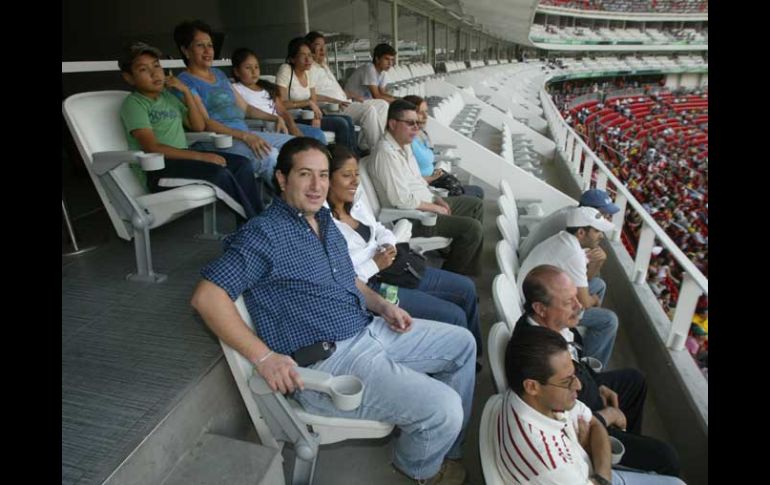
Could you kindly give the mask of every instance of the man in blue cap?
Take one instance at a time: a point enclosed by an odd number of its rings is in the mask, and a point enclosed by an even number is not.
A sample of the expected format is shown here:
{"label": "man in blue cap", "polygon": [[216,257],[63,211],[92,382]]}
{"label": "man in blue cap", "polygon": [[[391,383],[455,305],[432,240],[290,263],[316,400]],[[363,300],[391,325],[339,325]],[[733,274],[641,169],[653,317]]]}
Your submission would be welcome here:
{"label": "man in blue cap", "polygon": [[[541,242],[566,228],[566,216],[567,212],[570,207],[565,207],[554,212],[530,229],[529,233],[525,240],[521,243],[518,249],[519,259],[522,263],[531,250]],[[605,216],[609,216],[613,215],[619,211],[619,207],[614,204],[606,191],[599,189],[590,189],[582,194],[579,202],[579,206],[593,207],[600,211]]]}

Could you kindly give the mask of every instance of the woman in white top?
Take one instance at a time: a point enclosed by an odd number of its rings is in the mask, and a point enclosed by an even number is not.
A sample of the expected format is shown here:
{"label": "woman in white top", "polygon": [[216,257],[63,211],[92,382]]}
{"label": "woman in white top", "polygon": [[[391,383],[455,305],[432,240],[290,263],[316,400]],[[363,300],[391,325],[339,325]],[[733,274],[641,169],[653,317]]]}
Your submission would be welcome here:
{"label": "woman in white top", "polygon": [[276,83],[279,88],[280,97],[286,109],[297,109],[302,108],[312,110],[315,116],[311,123],[313,127],[335,132],[335,143],[344,145],[354,152],[358,153],[354,124],[349,116],[343,115],[324,115],[317,104],[315,87],[309,75],[309,71],[313,62],[309,44],[303,37],[296,37],[289,42],[286,64],[281,65],[276,75]]}
{"label": "woman in white top", "polygon": [[255,109],[255,118],[276,123],[276,131],[283,133],[289,133],[295,136],[305,136],[314,138],[326,145],[326,138],[322,130],[309,125],[297,125],[291,115],[284,107],[277,92],[276,86],[270,82],[260,79],[260,66],[256,53],[249,48],[237,48],[232,55],[232,76],[237,82],[232,84],[233,88],[241,95],[248,105]]}
{"label": "woman in white top", "polygon": [[[337,145],[332,148],[329,188],[327,199],[336,225],[347,241],[350,255],[358,278],[365,282],[373,289],[379,292],[381,284],[376,274],[392,265],[396,255],[396,239],[392,232],[377,221],[359,186],[358,162],[354,155],[343,146]],[[479,329],[479,316],[475,286],[472,280],[466,276],[427,266],[416,289],[398,288],[399,305],[414,317],[449,323],[469,329],[476,339],[478,356],[481,356],[481,337]]]}

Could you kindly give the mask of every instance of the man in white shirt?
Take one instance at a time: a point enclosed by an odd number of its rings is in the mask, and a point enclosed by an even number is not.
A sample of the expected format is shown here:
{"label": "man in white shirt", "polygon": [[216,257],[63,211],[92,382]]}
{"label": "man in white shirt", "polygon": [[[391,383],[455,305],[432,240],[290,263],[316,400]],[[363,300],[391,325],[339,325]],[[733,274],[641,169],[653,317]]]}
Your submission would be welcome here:
{"label": "man in white shirt", "polygon": [[557,333],[542,327],[526,327],[520,331],[518,338],[510,340],[506,350],[505,363],[506,375],[510,388],[505,394],[501,410],[495,418],[499,424],[498,433],[498,451],[495,456],[499,472],[506,483],[524,483],[542,485],[562,485],[566,484],[595,485],[623,484],[628,485],[682,485],[682,481],[674,477],[619,470],[612,470],[610,442],[606,429],[577,397],[582,385],[576,374],[566,341]]}
{"label": "man in white shirt", "polygon": [[613,349],[619,320],[613,311],[599,307],[602,302],[601,294],[590,294],[589,280],[595,277],[601,264],[591,263],[588,254],[595,253],[603,236],[603,232],[614,229],[613,225],[603,217],[598,210],[590,207],[578,207],[568,209],[566,220],[566,229],[547,239],[534,248],[522,264],[518,275],[517,284],[521,293],[522,283],[531,269],[542,264],[549,264],[559,267],[568,274],[578,289],[578,299],[585,311],[580,323],[586,330],[584,337],[585,353],[600,360],[606,369]]}
{"label": "man in white shirt", "polygon": [[390,105],[386,132],[377,145],[367,166],[379,201],[385,207],[422,210],[437,213],[436,225],[428,227],[417,223],[413,228],[413,236],[439,236],[453,238],[449,254],[442,269],[468,275],[475,275],[480,273],[480,255],[483,244],[483,201],[475,197],[465,196],[440,197],[434,196],[425,180],[421,175],[411,147],[412,141],[418,132],[418,119],[415,105],[403,100],[396,100]]}
{"label": "man in white shirt", "polygon": [[352,100],[357,101],[363,101],[369,99],[381,99],[390,103],[397,99],[389,94],[386,89],[385,72],[391,68],[395,63],[395,58],[396,52],[393,47],[384,43],[376,45],[373,51],[371,63],[367,63],[357,68],[348,79],[345,86],[345,91]]}
{"label": "man in white shirt", "polygon": [[355,124],[360,124],[367,148],[373,149],[384,131],[389,103],[383,99],[364,99],[350,102],[347,95],[337,81],[327,63],[325,38],[318,32],[313,31],[308,33],[305,38],[310,45],[314,63],[309,72],[309,76],[316,88],[317,97],[320,102],[339,104],[343,109],[342,113],[350,117]]}
{"label": "man in white shirt", "polygon": [[[560,231],[566,229],[566,214],[571,207],[565,207],[554,212],[540,221],[537,225],[533,226],[524,240],[520,245],[518,249],[519,260],[523,262],[533,248],[546,239],[556,234]],[[582,194],[578,206],[593,207],[600,211],[605,216],[609,216],[613,215],[619,211],[619,207],[614,204],[606,191],[599,189],[590,189]],[[606,253],[603,260],[606,259]],[[598,248],[603,253],[605,252]]]}

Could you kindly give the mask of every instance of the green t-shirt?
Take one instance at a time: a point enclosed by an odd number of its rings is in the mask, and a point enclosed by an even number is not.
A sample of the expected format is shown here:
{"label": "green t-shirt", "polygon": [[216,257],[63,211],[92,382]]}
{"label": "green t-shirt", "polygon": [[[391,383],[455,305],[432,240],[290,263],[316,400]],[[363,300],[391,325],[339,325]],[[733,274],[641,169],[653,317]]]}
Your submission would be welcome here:
{"label": "green t-shirt", "polygon": [[[142,150],[137,140],[131,135],[131,131],[143,128],[151,128],[158,142],[179,149],[188,149],[183,124],[183,120],[188,110],[185,104],[165,89],[157,99],[153,100],[137,92],[132,93],[126,97],[121,107],[120,114],[130,150]],[[132,169],[142,184],[146,187],[146,175],[138,164],[131,164]]]}

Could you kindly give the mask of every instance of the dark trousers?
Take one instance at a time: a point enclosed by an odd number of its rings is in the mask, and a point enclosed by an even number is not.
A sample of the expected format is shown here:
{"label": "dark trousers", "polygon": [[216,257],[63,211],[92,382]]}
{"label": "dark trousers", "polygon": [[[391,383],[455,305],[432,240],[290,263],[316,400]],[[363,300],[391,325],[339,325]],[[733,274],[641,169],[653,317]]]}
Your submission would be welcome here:
{"label": "dark trousers", "polygon": [[678,454],[671,445],[658,439],[628,432],[624,432],[616,427],[608,428],[608,433],[622,442],[626,450],[620,462],[621,465],[645,471],[653,471],[661,475],[679,476],[680,470],[680,464]]}
{"label": "dark trousers", "polygon": [[447,197],[445,200],[451,209],[452,215],[438,215],[436,224],[432,226],[423,226],[417,223],[413,228],[413,237],[431,237],[436,236],[452,238],[449,254],[442,268],[445,270],[468,275],[480,275],[480,256],[483,243],[483,201],[475,197],[465,196]]}
{"label": "dark trousers", "polygon": [[609,434],[617,438],[624,444],[626,451],[619,464],[644,471],[653,471],[662,475],[679,476],[680,466],[678,455],[671,445],[655,438],[641,435],[643,408],[647,390],[645,378],[640,372],[634,369],[621,369],[593,374],[593,378],[585,376],[585,372],[581,372],[581,383],[585,383],[578,397],[595,412],[601,410],[604,406],[598,393],[598,386],[605,385],[618,394],[619,407],[626,417],[627,431],[622,431],[615,427],[608,428]]}
{"label": "dark trousers", "polygon": [[171,189],[157,185],[160,178],[186,178],[206,180],[220,188],[243,207],[247,219],[258,215],[264,208],[261,199],[261,188],[259,182],[255,177],[250,160],[245,157],[231,153],[214,152],[226,159],[226,167],[211,163],[193,160],[165,159],[165,169],[146,172],[149,192],[157,192]]}
{"label": "dark trousers", "polygon": [[643,375],[635,369],[621,369],[595,374],[595,381],[598,386],[605,385],[618,394],[619,407],[626,417],[627,423],[627,429],[630,433],[641,434],[644,402],[646,398],[647,389],[646,382]]}

